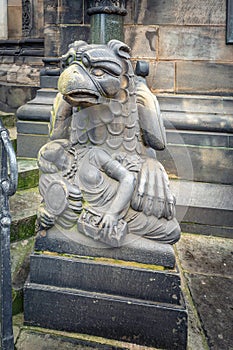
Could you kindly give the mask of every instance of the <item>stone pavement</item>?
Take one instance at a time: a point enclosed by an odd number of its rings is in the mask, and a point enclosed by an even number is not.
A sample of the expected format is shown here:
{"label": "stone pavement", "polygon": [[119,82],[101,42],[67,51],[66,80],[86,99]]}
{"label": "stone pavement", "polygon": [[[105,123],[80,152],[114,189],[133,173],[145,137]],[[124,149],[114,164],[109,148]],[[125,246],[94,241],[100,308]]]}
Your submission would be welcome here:
{"label": "stone pavement", "polygon": [[[233,239],[227,239],[214,237],[189,234],[183,234],[181,239],[176,246],[177,262],[182,275],[183,290],[187,305],[189,318],[188,350],[233,350]],[[42,329],[33,327],[24,327],[22,314],[14,317],[14,330],[16,350],[73,350],[77,349],[84,350],[88,349],[111,350],[148,350],[153,348],[151,348],[100,338]]]}

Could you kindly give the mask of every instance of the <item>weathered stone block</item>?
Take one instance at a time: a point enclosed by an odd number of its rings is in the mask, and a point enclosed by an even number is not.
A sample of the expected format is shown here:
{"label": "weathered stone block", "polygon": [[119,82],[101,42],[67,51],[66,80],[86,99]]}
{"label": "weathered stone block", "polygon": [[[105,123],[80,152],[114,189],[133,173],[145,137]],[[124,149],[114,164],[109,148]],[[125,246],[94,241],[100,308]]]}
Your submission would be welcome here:
{"label": "weathered stone block", "polygon": [[83,23],[83,1],[81,0],[62,0],[61,2],[59,16],[59,23],[66,24],[76,24]]}
{"label": "weathered stone block", "polygon": [[[174,95],[162,94],[157,96],[160,106],[162,112],[175,113],[184,112],[183,117],[184,125],[188,115],[192,113],[196,113],[200,115],[202,119],[195,119],[196,126],[204,120],[204,125],[208,124],[209,130],[218,131],[221,129],[217,128],[217,124],[221,124],[221,128],[226,132],[233,132],[232,126],[233,102],[233,97],[217,96],[195,95],[187,95],[179,94]],[[204,119],[204,115],[207,119],[208,114],[213,118],[212,123],[214,123],[214,129],[211,129],[211,123]],[[220,120],[217,117],[225,118]],[[217,120],[214,119],[214,114]]]}
{"label": "weathered stone block", "polygon": [[19,134],[18,134],[17,139],[17,155],[20,157],[33,158],[37,158],[38,154],[38,152],[43,145],[48,142],[48,136],[42,135]]}
{"label": "weathered stone block", "polygon": [[28,283],[25,290],[24,313],[25,324],[45,327],[87,334],[96,335],[113,339],[122,340],[148,346],[153,346],[168,349],[186,349],[187,335],[187,314],[185,308],[171,307],[170,305],[152,302],[146,302],[136,299],[93,292],[89,292],[72,289],[57,288],[52,286],[39,285]]}
{"label": "weathered stone block", "polygon": [[60,34],[59,27],[56,25],[45,25],[44,31],[45,41],[44,45],[45,49],[44,55],[46,56],[44,57],[50,57],[59,56],[60,44]]}
{"label": "weathered stone block", "polygon": [[8,37],[15,38],[20,38],[22,35],[22,5],[18,5],[20,4],[18,2],[17,6],[8,6]]}
{"label": "weathered stone block", "polygon": [[6,64],[13,64],[15,61],[15,57],[13,56],[2,56],[0,60],[1,63]]}
{"label": "weathered stone block", "polygon": [[63,54],[67,52],[69,44],[76,40],[81,40],[89,42],[90,40],[90,27],[86,25],[87,26],[64,26],[60,27],[61,36],[60,53],[61,54]]}
{"label": "weathered stone block", "polygon": [[58,15],[58,0],[44,0],[44,21],[45,25],[50,24],[55,24],[57,23]]}
{"label": "weathered stone block", "polygon": [[17,123],[17,132],[23,134],[29,134],[44,135],[48,135],[49,133],[49,123],[47,122],[39,122],[34,121],[32,122],[28,121],[24,121],[18,120]]}
{"label": "weathered stone block", "polygon": [[185,26],[160,26],[160,35],[159,58],[162,59],[166,59],[199,60],[221,60],[225,62],[227,61],[231,62],[233,55],[233,47],[225,44],[225,28],[216,26],[210,27],[193,26],[189,27]]}
{"label": "weathered stone block", "polygon": [[176,176],[181,179],[183,179],[215,183],[232,184],[233,174],[233,170],[232,166],[233,162],[233,150],[228,148],[214,147],[200,147],[191,145],[179,144],[170,144],[165,151],[157,152],[157,156],[164,166],[168,173]]}
{"label": "weathered stone block", "polygon": [[177,72],[177,93],[194,93],[213,94],[217,95],[222,94],[233,94],[233,64],[229,63],[225,63],[193,62],[176,62]]}
{"label": "weathered stone block", "polygon": [[15,83],[17,78],[17,74],[20,69],[20,66],[14,65],[10,67],[9,68],[9,69],[7,73],[7,82],[11,83]]}
{"label": "weathered stone block", "polygon": [[199,25],[208,24],[220,24],[225,25],[226,16],[225,12],[225,0],[221,0],[217,1],[209,0],[204,1],[202,0],[198,0],[194,2],[190,2],[189,0],[166,0],[162,1],[156,0],[157,1],[151,0],[143,0],[139,1],[135,7],[135,15],[136,23],[141,24],[177,24],[181,25],[188,24],[201,24]]}
{"label": "weathered stone block", "polygon": [[132,50],[131,54],[133,58],[154,58],[154,60],[157,56],[158,40],[158,27],[154,26],[153,27],[145,26],[126,26],[125,29],[125,41],[126,43]]}
{"label": "weathered stone block", "polygon": [[133,1],[126,1],[126,6],[125,6],[127,11],[127,15],[124,18],[124,23],[127,24],[135,24],[135,17],[134,19],[135,11],[135,2]]}
{"label": "weathered stone block", "polygon": [[152,91],[153,92],[157,93],[162,92],[174,92],[175,72],[175,63],[173,62],[164,62],[161,61],[157,62],[150,62],[150,68],[149,75],[147,78],[147,82],[149,87]]}
{"label": "weathered stone block", "polygon": [[11,86],[7,88],[7,103],[10,107],[15,109],[19,107],[25,103],[33,97],[34,97],[35,93],[37,88],[33,89],[33,87],[29,86],[28,87],[22,86]]}
{"label": "weathered stone block", "polygon": [[[232,329],[231,324],[233,316],[232,306],[233,300],[232,292],[233,284],[232,275],[229,277],[220,277],[220,275],[210,276],[212,275],[186,274],[186,277],[188,281],[188,285],[192,296],[195,301],[195,307],[196,307],[201,321],[204,326],[204,330],[208,340],[209,348],[214,350],[221,349],[231,349],[232,345]],[[215,292],[210,293],[210,289]],[[218,320],[218,322],[213,322],[213,320]],[[221,293],[224,289],[225,293]],[[230,255],[228,259],[231,259]]]}
{"label": "weathered stone block", "polygon": [[52,255],[44,253],[42,254],[32,254],[30,258],[30,283],[50,285],[58,287],[80,289],[88,291],[99,292],[122,296],[173,304],[174,305],[181,305],[182,303],[180,284],[180,275],[175,271],[168,271],[156,270],[156,266],[149,265],[135,264],[125,261],[116,261],[112,259],[105,259],[105,262],[101,261],[102,259],[79,258],[67,259],[62,255],[56,254]]}
{"label": "weathered stone block", "polygon": [[[216,132],[201,131],[185,130],[171,130],[171,129],[166,131],[167,138],[167,142],[173,144],[178,144],[181,140],[184,144],[189,145],[217,147],[228,147],[232,148],[233,140],[233,136],[232,134]],[[195,119],[195,114],[194,117]]]}

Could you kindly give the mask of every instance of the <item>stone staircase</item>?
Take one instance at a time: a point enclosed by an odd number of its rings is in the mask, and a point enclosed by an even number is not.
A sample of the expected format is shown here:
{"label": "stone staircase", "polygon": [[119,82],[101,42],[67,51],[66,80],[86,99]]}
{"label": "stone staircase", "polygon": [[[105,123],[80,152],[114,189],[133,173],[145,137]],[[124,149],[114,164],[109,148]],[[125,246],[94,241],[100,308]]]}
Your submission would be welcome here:
{"label": "stone staircase", "polygon": [[[10,207],[12,219],[11,230],[11,254],[12,276],[12,285],[13,289],[12,293],[13,299],[13,315],[23,311],[23,287],[29,271],[29,255],[33,249],[35,228],[36,212],[41,199],[38,190],[38,184],[39,174],[36,159],[28,159],[18,158],[18,186],[16,194],[12,197],[10,197]],[[0,116],[6,128],[8,129],[13,146],[16,152],[17,151],[17,143],[16,118],[14,113],[0,112]]]}

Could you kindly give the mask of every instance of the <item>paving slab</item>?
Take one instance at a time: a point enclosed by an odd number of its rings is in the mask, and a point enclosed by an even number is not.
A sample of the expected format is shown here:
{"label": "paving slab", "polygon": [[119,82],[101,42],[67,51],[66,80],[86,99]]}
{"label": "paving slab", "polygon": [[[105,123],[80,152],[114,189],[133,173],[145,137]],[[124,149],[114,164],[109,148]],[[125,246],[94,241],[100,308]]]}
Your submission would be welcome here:
{"label": "paving slab", "polygon": [[98,337],[91,337],[86,335],[76,334],[69,334],[65,332],[57,332],[46,330],[30,329],[25,328],[21,331],[20,335],[17,340],[16,345],[16,350],[58,350],[56,349],[63,350],[115,350],[156,350],[156,348],[134,345],[136,344],[129,344],[122,342],[111,340],[106,339]]}
{"label": "paving slab", "polygon": [[233,335],[232,331],[233,327],[233,296],[232,292],[233,288],[233,279],[224,277],[186,274],[186,276],[195,307],[196,307],[204,330],[207,338],[208,345],[211,350],[233,350]]}
{"label": "paving slab", "polygon": [[216,275],[220,275],[226,277],[233,277],[233,239],[227,239],[208,236],[197,235],[187,234],[182,234],[180,241],[176,245],[176,249],[177,249],[180,262],[184,271],[195,274],[196,273],[201,274]]}
{"label": "paving slab", "polygon": [[[233,240],[214,237],[208,237],[200,235],[183,234],[181,239],[176,245],[176,249],[179,266],[183,273],[183,289],[187,304],[189,317],[189,349],[233,350],[233,338],[232,334],[233,320],[233,296],[232,292],[233,288]],[[197,344],[199,330],[204,335],[206,339],[203,343],[203,347]]]}
{"label": "paving slab", "polygon": [[11,242],[27,238],[35,234],[35,223],[37,210],[41,200],[37,187],[35,188],[29,189],[22,191],[17,191],[15,195],[10,198],[10,206],[12,219],[11,232]]}

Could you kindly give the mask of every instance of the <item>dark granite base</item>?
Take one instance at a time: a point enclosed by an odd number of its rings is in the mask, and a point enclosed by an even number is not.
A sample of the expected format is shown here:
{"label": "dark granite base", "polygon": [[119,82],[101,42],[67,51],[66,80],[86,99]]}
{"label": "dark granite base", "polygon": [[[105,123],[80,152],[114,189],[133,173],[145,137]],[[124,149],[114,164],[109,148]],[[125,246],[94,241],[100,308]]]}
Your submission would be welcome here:
{"label": "dark granite base", "polygon": [[24,316],[26,325],[37,326],[104,337],[117,340],[126,341],[146,346],[152,346],[165,349],[186,349],[187,337],[187,312],[184,304],[180,286],[180,277],[175,267],[175,260],[173,247],[144,239],[132,235],[128,235],[124,246],[120,248],[110,248],[102,243],[97,243],[74,230],[62,232],[55,227],[44,236],[38,236],[36,240],[35,253],[30,256],[30,276],[28,281],[25,285]]}
{"label": "dark granite base", "polygon": [[26,325],[40,326],[50,328],[100,336],[114,339],[127,341],[148,346],[153,346],[165,349],[186,349],[187,314],[184,308],[161,304],[153,302],[101,293],[83,291],[29,283],[25,287],[25,306],[24,315]]}

